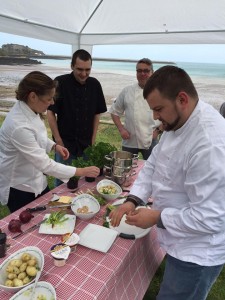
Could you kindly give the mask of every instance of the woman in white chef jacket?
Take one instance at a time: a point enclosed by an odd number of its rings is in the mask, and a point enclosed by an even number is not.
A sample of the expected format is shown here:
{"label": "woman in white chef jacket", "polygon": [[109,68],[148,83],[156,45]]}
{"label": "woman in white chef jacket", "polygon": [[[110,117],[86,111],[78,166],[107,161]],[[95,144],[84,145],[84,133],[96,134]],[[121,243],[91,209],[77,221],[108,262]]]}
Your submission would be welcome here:
{"label": "woman in white chef jacket", "polygon": [[69,153],[66,148],[56,144],[48,138],[42,114],[46,111],[49,105],[54,103],[55,90],[57,83],[45,74],[38,71],[34,71],[25,76],[19,84],[16,94],[17,101],[8,114],[0,129],[0,202],[3,206],[7,204],[11,212],[13,212],[34,200],[41,195],[49,191],[45,174],[46,175],[54,176],[66,183],[72,175],[96,177],[99,173],[99,169],[94,166],[83,168],[77,168],[60,164],[49,158],[48,153],[51,151],[55,151],[62,155],[64,159],[68,159]]}

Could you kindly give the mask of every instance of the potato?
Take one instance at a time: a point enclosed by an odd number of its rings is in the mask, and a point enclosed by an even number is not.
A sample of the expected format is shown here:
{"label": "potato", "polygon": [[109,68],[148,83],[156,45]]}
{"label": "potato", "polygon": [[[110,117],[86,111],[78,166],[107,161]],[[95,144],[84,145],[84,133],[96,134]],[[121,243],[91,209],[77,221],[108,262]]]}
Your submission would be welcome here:
{"label": "potato", "polygon": [[27,276],[26,272],[22,272],[18,274],[17,278],[21,280],[22,280]]}
{"label": "potato", "polygon": [[13,273],[9,273],[7,276],[8,279],[13,280],[15,278],[17,278],[17,275]]}
{"label": "potato", "polygon": [[25,253],[23,254],[22,254],[21,258],[23,262],[26,262],[30,260],[31,259],[31,255],[29,253]]}
{"label": "potato", "polygon": [[14,259],[10,261],[10,265],[13,266],[20,267],[22,263],[22,260],[20,259]]}
{"label": "potato", "polygon": [[20,272],[24,272],[26,270],[27,266],[27,262],[23,262],[19,269],[20,269]]}
{"label": "potato", "polygon": [[13,286],[15,287],[19,287],[24,285],[23,281],[17,278],[13,279]]}
{"label": "potato", "polygon": [[13,266],[12,265],[8,265],[6,269],[6,272],[9,273],[13,273]]}
{"label": "potato", "polygon": [[36,261],[35,259],[32,259],[28,261],[27,264],[27,265],[31,266],[35,266],[37,262]]}
{"label": "potato", "polygon": [[20,273],[20,269],[18,267],[14,266],[13,269],[13,273],[17,275]]}
{"label": "potato", "polygon": [[31,280],[27,275],[23,280],[23,285],[24,285],[30,282]]}
{"label": "potato", "polygon": [[5,286],[12,287],[13,287],[13,281],[8,279],[5,281]]}
{"label": "potato", "polygon": [[37,269],[33,266],[28,266],[26,269],[26,271],[27,275],[32,277],[36,276],[37,272]]}

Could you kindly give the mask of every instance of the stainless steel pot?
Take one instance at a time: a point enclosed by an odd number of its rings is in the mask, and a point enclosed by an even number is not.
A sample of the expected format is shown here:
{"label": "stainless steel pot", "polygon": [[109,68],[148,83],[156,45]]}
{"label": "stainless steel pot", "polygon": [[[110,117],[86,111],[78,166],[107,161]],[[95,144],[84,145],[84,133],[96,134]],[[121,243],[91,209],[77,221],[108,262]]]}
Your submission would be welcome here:
{"label": "stainless steel pot", "polygon": [[111,166],[115,166],[125,168],[133,167],[137,166],[138,155],[137,154],[133,154],[127,151],[113,151],[109,153],[111,154],[105,156],[106,160],[110,162]]}
{"label": "stainless steel pot", "polygon": [[106,160],[108,164],[104,166],[104,174],[106,178],[109,178],[115,182],[120,185],[128,186],[130,181],[130,177],[136,173],[134,171],[132,174],[132,169],[138,166],[137,165],[138,156],[137,154],[133,154],[127,151],[113,151],[109,153],[111,154],[105,156]]}

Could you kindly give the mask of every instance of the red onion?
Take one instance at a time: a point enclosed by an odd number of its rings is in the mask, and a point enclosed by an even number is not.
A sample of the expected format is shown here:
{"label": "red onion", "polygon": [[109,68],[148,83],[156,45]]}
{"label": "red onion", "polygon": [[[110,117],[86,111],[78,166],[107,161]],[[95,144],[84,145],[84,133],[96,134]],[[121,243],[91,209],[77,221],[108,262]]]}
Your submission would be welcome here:
{"label": "red onion", "polygon": [[23,211],[22,211],[19,216],[20,221],[24,224],[29,222],[31,219],[31,218],[35,217],[27,210]]}
{"label": "red onion", "polygon": [[14,232],[22,232],[21,229],[21,222],[19,220],[13,219],[9,222],[8,227],[9,231]]}

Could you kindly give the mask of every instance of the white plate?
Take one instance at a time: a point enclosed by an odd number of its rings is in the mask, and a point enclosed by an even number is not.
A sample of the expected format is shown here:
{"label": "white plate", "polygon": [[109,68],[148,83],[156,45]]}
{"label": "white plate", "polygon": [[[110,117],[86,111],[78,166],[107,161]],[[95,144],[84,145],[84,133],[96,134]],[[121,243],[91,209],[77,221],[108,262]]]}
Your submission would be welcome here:
{"label": "white plate", "polygon": [[[108,223],[109,221],[109,227],[119,233],[119,235],[122,234],[122,237],[130,239],[132,239],[132,235],[135,239],[140,238],[146,235],[150,232],[151,228],[144,229],[136,226],[125,223],[126,217],[126,215],[123,215],[123,216],[120,223],[118,227],[113,227],[110,222],[110,219],[107,217],[106,219]],[[136,208],[137,209],[141,208],[148,209],[150,209],[146,207],[141,206]]]}
{"label": "white plate", "polygon": [[80,234],[80,239],[79,244],[92,249],[100,251],[106,253],[112,245],[118,234],[117,232],[113,230],[99,225],[93,224],[88,224],[83,230]]}
{"label": "white plate", "polygon": [[[51,224],[42,223],[39,228],[39,233],[44,234],[52,234],[59,235],[68,233],[72,233],[74,230],[76,220],[76,216],[74,215],[65,214],[65,218],[66,217],[70,218],[61,224],[54,225],[53,229]],[[43,219],[47,219],[50,215],[51,214],[46,214]]]}
{"label": "white plate", "polygon": [[[32,300],[37,299],[37,297],[42,295],[46,297],[43,299],[50,300],[56,300],[56,293],[54,288],[50,283],[42,281],[39,281],[36,286],[34,296],[32,299]],[[30,285],[22,289],[9,299],[10,300],[31,300],[30,298],[31,296],[33,284]]]}

